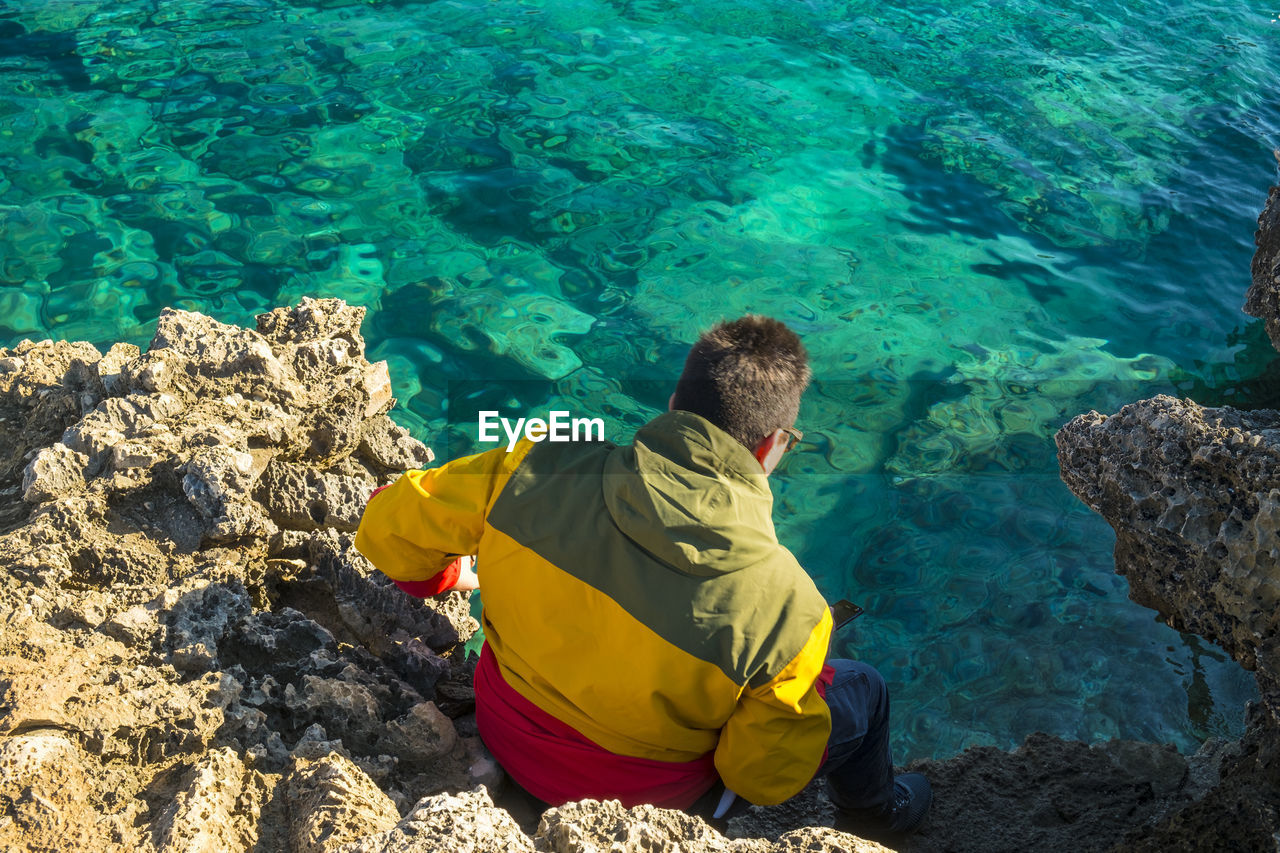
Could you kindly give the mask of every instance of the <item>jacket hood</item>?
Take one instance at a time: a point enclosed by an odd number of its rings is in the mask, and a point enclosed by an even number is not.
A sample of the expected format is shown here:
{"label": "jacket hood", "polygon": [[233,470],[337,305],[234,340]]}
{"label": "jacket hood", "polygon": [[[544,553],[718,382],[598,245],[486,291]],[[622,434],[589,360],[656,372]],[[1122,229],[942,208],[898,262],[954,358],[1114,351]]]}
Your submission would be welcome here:
{"label": "jacket hood", "polygon": [[760,463],[737,440],[695,413],[670,410],[638,430],[632,446],[615,448],[605,461],[603,486],[606,505],[619,529],[656,558],[684,573],[700,576],[722,574],[756,563],[780,548],[772,524],[772,494]]}

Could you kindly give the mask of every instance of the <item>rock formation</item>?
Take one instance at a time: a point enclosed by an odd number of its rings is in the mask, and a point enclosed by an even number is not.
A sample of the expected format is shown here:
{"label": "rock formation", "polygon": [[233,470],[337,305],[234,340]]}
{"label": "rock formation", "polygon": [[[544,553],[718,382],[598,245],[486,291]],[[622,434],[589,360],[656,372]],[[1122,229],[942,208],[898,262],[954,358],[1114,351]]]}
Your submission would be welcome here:
{"label": "rock formation", "polygon": [[[1241,742],[1224,747],[1218,759],[1219,782],[1202,799],[1174,813],[1125,845],[1133,850],[1229,849],[1273,851],[1280,834],[1280,410],[1240,411],[1229,408],[1205,408],[1192,401],[1162,396],[1129,405],[1111,416],[1090,412],[1073,419],[1056,435],[1063,479],[1076,495],[1108,521],[1116,531],[1115,569],[1128,578],[1132,599],[1158,611],[1173,627],[1198,634],[1220,645],[1257,678],[1262,700],[1249,710],[1246,734]],[[1263,318],[1272,341],[1280,347],[1280,189],[1273,187],[1259,223],[1246,311]]]}
{"label": "rock formation", "polygon": [[393,403],[385,364],[367,362],[359,327],[364,312],[335,300],[309,300],[260,316],[257,331],[226,326],[199,314],[166,310],[148,352],[119,344],[104,355],[89,345],[46,341],[0,350],[0,441],[0,685],[1,845],[8,849],[321,849],[331,839],[353,840],[394,827],[402,811],[426,794],[499,782],[500,774],[467,724],[470,669],[455,649],[475,628],[462,595],[426,605],[402,594],[351,550],[351,537],[369,492],[405,469],[429,464],[431,453],[385,415]]}
{"label": "rock formation", "polygon": [[[1243,310],[1250,315],[1264,320],[1269,337],[1276,348],[1280,350],[1280,187],[1272,187],[1263,211],[1259,218],[1259,227],[1255,237],[1257,249],[1251,265],[1252,282],[1247,294]],[[1276,152],[1276,158],[1280,163],[1280,152]]]}

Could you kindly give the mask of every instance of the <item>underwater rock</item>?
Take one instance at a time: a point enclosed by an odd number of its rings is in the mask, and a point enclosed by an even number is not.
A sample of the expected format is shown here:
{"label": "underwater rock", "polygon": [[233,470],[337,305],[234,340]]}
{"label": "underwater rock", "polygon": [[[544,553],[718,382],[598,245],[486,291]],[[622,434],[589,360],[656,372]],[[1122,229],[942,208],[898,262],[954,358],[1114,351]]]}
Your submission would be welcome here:
{"label": "underwater rock", "polygon": [[494,355],[510,357],[533,375],[553,380],[564,378],[583,365],[572,349],[557,341],[561,334],[585,334],[595,322],[594,318],[578,310],[565,300],[542,293],[505,292],[499,295],[488,289],[447,284],[429,301],[433,308],[428,326],[434,334],[452,341],[462,349],[476,349],[480,340],[487,340],[487,347]]}

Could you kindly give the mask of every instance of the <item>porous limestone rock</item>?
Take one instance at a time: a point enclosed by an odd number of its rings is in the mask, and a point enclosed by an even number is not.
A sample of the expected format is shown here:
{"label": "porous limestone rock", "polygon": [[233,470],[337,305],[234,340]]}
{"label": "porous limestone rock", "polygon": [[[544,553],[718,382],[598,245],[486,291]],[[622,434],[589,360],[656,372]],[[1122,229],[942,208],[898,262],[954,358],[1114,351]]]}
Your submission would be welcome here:
{"label": "porous limestone rock", "polygon": [[255,331],[220,323],[204,315],[168,307],[160,314],[155,335],[147,351],[136,360],[122,365],[121,378],[128,389],[148,393],[169,393],[177,397],[192,397],[238,393],[248,399],[269,400],[275,403],[290,403],[302,396],[296,375],[287,369],[281,358],[289,355],[276,351],[266,339]]}
{"label": "porous limestone rock", "polygon": [[30,503],[39,503],[74,494],[85,488],[85,475],[89,462],[89,457],[63,444],[59,443],[41,449],[24,470],[22,485],[22,499]]}
{"label": "porous limestone rock", "polygon": [[876,842],[860,838],[838,830],[819,826],[796,829],[785,833],[768,849],[770,853],[890,853],[890,849]]}
{"label": "porous limestone rock", "polygon": [[187,776],[186,782],[153,823],[154,840],[158,850],[188,853],[218,853],[222,851],[251,849],[257,839],[257,807],[252,798],[247,796],[245,789],[248,770],[233,750],[224,747],[213,749],[201,756]]}
{"label": "porous limestone rock", "polygon": [[[1073,492],[1108,521],[1116,531],[1115,570],[1128,578],[1131,598],[1158,611],[1172,625],[1215,641],[1256,676],[1263,700],[1248,709],[1246,733],[1239,742],[1214,751],[1216,784],[1202,797],[1150,826],[1132,830],[1117,850],[1156,851],[1205,849],[1274,850],[1280,831],[1280,464],[1280,411],[1203,407],[1192,401],[1162,396],[1125,406],[1112,416],[1091,412],[1074,418],[1056,435],[1062,478]],[[1259,221],[1246,312],[1264,319],[1273,344],[1280,348],[1280,187],[1273,187]]]}
{"label": "porous limestone rock", "polygon": [[90,344],[59,341],[22,342],[13,348],[0,348],[0,532],[25,518],[28,508],[18,498],[24,490],[24,473],[33,455],[55,443],[62,433],[101,398],[101,385],[85,366],[98,363],[100,353]]}
{"label": "porous limestone rock", "polygon": [[97,372],[105,391],[109,395],[117,395],[123,392],[123,386],[120,374],[123,366],[135,360],[141,355],[141,351],[136,345],[125,343],[115,343],[97,363]]}
{"label": "porous limestone rock", "polygon": [[230,629],[252,612],[250,597],[240,580],[235,578],[228,582],[210,581],[205,578],[191,578],[165,592],[163,610],[163,622],[167,628],[165,642],[169,660],[175,669],[186,672],[203,672],[219,668],[218,646]]}
{"label": "porous limestone rock", "polygon": [[877,843],[828,826],[800,826],[786,829],[773,839],[753,837],[731,839],[722,835],[701,819],[682,812],[645,805],[625,808],[617,801],[583,801],[547,810],[542,817],[534,841],[538,853],[593,853],[606,850],[612,853],[647,853],[652,850],[668,853],[802,853],[887,853],[887,848]]}
{"label": "porous limestone rock", "polygon": [[30,734],[0,738],[0,850],[61,850],[93,851],[131,848],[137,835],[124,815],[104,816],[94,805],[102,802],[102,785],[80,747],[64,731],[48,729]]}
{"label": "porous limestone rock", "polygon": [[1036,733],[1010,753],[990,747],[975,747],[950,760],[921,762],[914,766],[933,782],[935,797],[929,824],[909,848],[917,853],[962,849],[1048,850],[1057,849],[1107,850],[1133,828],[1146,826],[1190,802],[1196,792],[1191,784],[1187,760],[1172,747],[1128,741],[1115,741],[1089,745]]}
{"label": "porous limestone rock", "polygon": [[161,628],[156,608],[151,608],[141,605],[136,605],[116,614],[98,625],[98,630],[128,646],[137,647],[145,647],[151,645],[151,640],[159,635]]}
{"label": "porous limestone rock", "polygon": [[[432,703],[436,682],[468,680],[471,666],[451,651],[476,629],[461,595],[429,603],[404,595],[354,551],[350,534],[368,494],[406,469],[430,462],[431,453],[385,415],[391,401],[385,365],[368,363],[359,329],[364,311],[337,300],[306,300],[262,317],[259,330],[239,329],[190,312],[167,311],[147,352],[119,344],[103,356],[90,344],[26,343],[0,351],[0,673],[0,788],[0,846],[10,849],[285,850],[291,824],[276,785],[319,745],[347,756],[386,802],[412,803],[426,794],[501,780],[495,764]],[[322,501],[324,512],[290,500]]]}
{"label": "porous limestone rock", "polygon": [[1214,757],[1216,781],[1204,795],[1152,825],[1134,827],[1115,849],[1117,853],[1162,853],[1203,850],[1257,851],[1268,853],[1275,850],[1280,831],[1280,741],[1261,704],[1255,704],[1248,711],[1245,734],[1239,742],[1227,744]]}
{"label": "porous limestone rock", "polygon": [[388,724],[381,745],[390,754],[396,755],[406,767],[426,768],[453,751],[458,742],[458,735],[451,720],[439,711],[433,702],[424,702],[415,705],[402,717]]}
{"label": "porous limestone rock", "polygon": [[102,354],[90,343],[45,340],[40,342],[22,341],[13,349],[0,348],[0,394],[5,396],[10,404],[33,410],[47,401],[50,395],[57,397],[73,395],[78,403],[80,393],[90,389],[85,386],[83,371],[72,371],[73,365],[96,365]]}
{"label": "porous limestone rock", "polygon": [[394,804],[369,776],[346,757],[335,751],[313,760],[295,758],[295,765],[284,783],[290,818],[290,839],[294,853],[329,853],[342,845],[391,829],[401,818]]}
{"label": "porous limestone rock", "polygon": [[1272,718],[1280,725],[1280,412],[1269,410],[1250,412],[1202,407],[1191,401],[1162,396],[1125,406],[1111,417],[1092,412],[1077,417],[1062,428],[1057,437],[1062,477],[1070,489],[1116,528],[1116,570],[1128,578],[1131,598],[1160,612],[1174,627],[1196,633],[1222,646],[1247,669],[1255,671]]}
{"label": "porous limestone rock", "polygon": [[1252,281],[1243,309],[1245,313],[1264,320],[1266,330],[1274,346],[1280,350],[1280,187],[1272,187],[1263,211],[1259,218],[1255,241],[1257,248],[1251,264]]}
{"label": "porous limestone rock", "polygon": [[696,849],[702,853],[768,853],[772,846],[768,841],[757,839],[728,840],[701,819],[682,812],[643,805],[627,809],[615,800],[599,802],[587,800],[547,810],[539,822],[535,847],[541,853],[587,853],[598,849],[619,853],[646,853],[650,851],[673,852]]}
{"label": "porous limestone rock", "polygon": [[397,472],[428,467],[434,458],[432,451],[410,437],[388,417],[384,415],[369,419],[362,436],[359,451],[369,462],[381,468],[383,472]]}
{"label": "porous limestone rock", "polygon": [[581,801],[545,811],[533,837],[526,835],[507,810],[495,806],[485,785],[468,791],[444,793],[422,799],[398,825],[387,831],[335,849],[336,853],[570,853],[802,853],[886,853],[883,846],[828,827],[804,827],[787,831],[775,841],[760,839],[728,839],[699,818],[677,811],[647,806],[624,808],[616,801]]}
{"label": "porous limestone rock", "polygon": [[146,653],[134,651],[101,634],[83,630],[60,630],[50,625],[48,617],[24,618],[19,610],[7,624],[23,628],[21,638],[0,638],[0,672],[4,673],[4,702],[0,704],[0,735],[14,735],[44,728],[55,728],[74,733],[88,755],[107,763],[162,764],[205,752],[223,723],[223,712],[234,694],[232,676],[208,672],[192,680],[178,681],[168,672],[142,663]]}
{"label": "porous limestone rock", "polygon": [[329,528],[349,532],[356,530],[368,496],[376,486],[376,479],[366,473],[344,474],[320,472],[305,464],[275,460],[266,468],[257,485],[257,497],[275,524],[288,529],[306,531]]}
{"label": "porous limestone rock", "polygon": [[439,794],[420,800],[403,820],[387,831],[338,848],[333,853],[534,853],[534,845],[507,811],[495,806],[486,788],[480,787],[474,790]]}
{"label": "porous limestone rock", "polygon": [[1176,849],[1151,847],[1143,838],[1177,839],[1215,837],[1234,849],[1263,849],[1280,829],[1280,411],[1241,412],[1228,408],[1204,408],[1191,401],[1162,396],[1129,405],[1109,417],[1093,411],[1072,420],[1057,435],[1062,477],[1072,491],[1107,520],[1116,531],[1116,571],[1128,577],[1131,598],[1158,611],[1174,627],[1196,633],[1220,645],[1257,677],[1262,699],[1235,754],[1221,763],[1221,781],[1201,800],[1158,824],[1155,831],[1129,840],[1131,850]]}
{"label": "porous limestone rock", "polygon": [[339,300],[317,300],[304,298],[295,309],[280,308],[259,316],[256,321],[257,332],[276,345],[301,344],[309,345],[318,342],[327,342],[327,346],[319,347],[355,358],[362,358],[365,353],[365,344],[359,329],[365,315],[362,309],[354,310]]}

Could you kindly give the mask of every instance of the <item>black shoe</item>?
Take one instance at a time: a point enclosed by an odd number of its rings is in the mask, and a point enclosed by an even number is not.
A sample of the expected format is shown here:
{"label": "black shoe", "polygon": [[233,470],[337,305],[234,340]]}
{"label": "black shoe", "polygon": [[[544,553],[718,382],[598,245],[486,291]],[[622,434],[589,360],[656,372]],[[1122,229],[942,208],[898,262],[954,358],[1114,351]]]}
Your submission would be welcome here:
{"label": "black shoe", "polygon": [[892,803],[876,809],[840,809],[837,828],[846,828],[854,834],[874,836],[905,835],[918,829],[929,811],[932,800],[931,786],[924,774],[913,772],[895,776]]}

